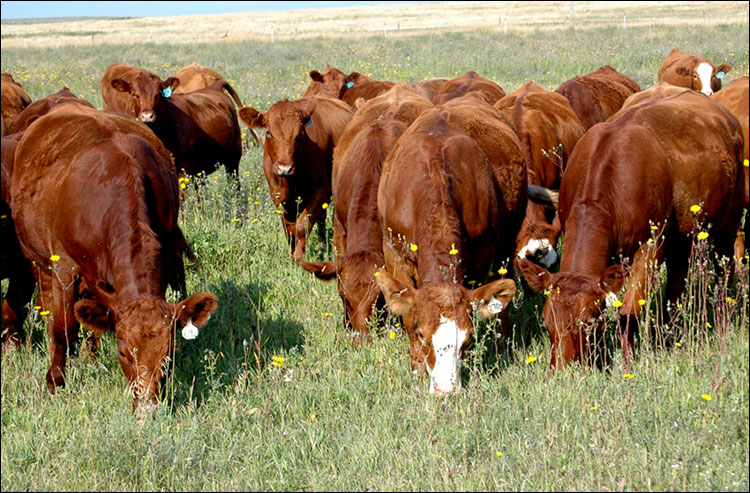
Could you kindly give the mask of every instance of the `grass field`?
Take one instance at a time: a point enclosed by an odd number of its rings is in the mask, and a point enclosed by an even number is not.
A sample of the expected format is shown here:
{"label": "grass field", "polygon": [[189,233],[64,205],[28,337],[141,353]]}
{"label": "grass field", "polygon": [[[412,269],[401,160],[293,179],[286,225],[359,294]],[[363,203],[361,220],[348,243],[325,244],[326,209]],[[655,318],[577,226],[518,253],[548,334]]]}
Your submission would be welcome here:
{"label": "grass field", "polygon": [[[195,341],[177,340],[176,362],[162,407],[147,420],[135,417],[112,337],[105,337],[99,361],[92,361],[85,351],[71,358],[67,388],[51,397],[44,383],[47,361],[43,318],[35,311],[29,318],[29,343],[3,357],[0,389],[2,429],[1,490],[719,490],[748,491],[750,366],[747,267],[729,290],[704,261],[709,253],[699,248],[689,298],[678,321],[643,321],[678,343],[668,348],[642,344],[631,364],[625,366],[615,344],[612,364],[604,371],[572,366],[548,379],[549,339],[539,320],[545,296],[518,294],[511,310],[514,336],[499,357],[492,349],[492,327],[483,325],[466,363],[463,390],[457,395],[437,400],[428,394],[426,382],[409,371],[407,336],[394,326],[394,339],[380,326],[374,344],[354,351],[342,326],[343,311],[335,284],[324,284],[293,265],[261,169],[262,149],[250,147],[240,163],[241,192],[234,191],[223,170],[209,176],[198,194],[189,189],[179,220],[200,261],[187,268],[189,293],[208,290],[219,295],[220,308]],[[298,99],[309,81],[308,71],[330,65],[382,79],[415,81],[434,76],[452,77],[472,69],[512,91],[529,79],[551,89],[570,77],[610,64],[645,88],[655,82],[659,64],[674,46],[734,66],[725,83],[748,73],[748,28],[740,16],[735,24],[542,30],[504,35],[495,29],[388,37],[368,36],[182,44],[89,45],[19,49],[2,46],[1,69],[12,73],[34,100],[66,86],[101,109],[100,79],[107,65],[119,61],[145,67],[165,78],[193,60],[217,70],[231,82],[247,105],[263,111],[280,98]],[[332,255],[314,234],[306,257],[320,260]],[[659,312],[658,299],[653,299],[649,316]]]}

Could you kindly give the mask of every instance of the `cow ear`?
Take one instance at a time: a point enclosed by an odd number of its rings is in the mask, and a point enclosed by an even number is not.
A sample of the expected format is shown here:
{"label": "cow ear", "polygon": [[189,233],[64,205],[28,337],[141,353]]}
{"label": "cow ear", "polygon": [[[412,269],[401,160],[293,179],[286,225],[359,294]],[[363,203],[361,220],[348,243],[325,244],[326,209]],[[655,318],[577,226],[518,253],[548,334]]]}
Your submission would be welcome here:
{"label": "cow ear", "polygon": [[167,80],[162,82],[162,90],[166,89],[168,86],[173,91],[179,86],[180,82],[180,80],[176,77],[169,77]]}
{"label": "cow ear", "polygon": [[216,310],[218,306],[218,299],[213,293],[207,292],[204,292],[195,294],[188,298],[176,304],[175,308],[179,322],[183,326],[191,323],[196,327],[201,328],[207,323],[211,316]]}
{"label": "cow ear", "polygon": [[470,298],[472,302],[478,309],[480,316],[484,318],[489,318],[499,313],[509,305],[516,293],[516,283],[511,279],[500,279],[474,290],[470,292]]}
{"label": "cow ear", "polygon": [[381,269],[375,273],[375,278],[377,283],[384,295],[386,302],[393,313],[403,316],[409,313],[414,309],[415,303],[415,288],[395,278],[385,271]]}
{"label": "cow ear", "polygon": [[122,79],[118,78],[111,80],[111,86],[116,90],[120,92],[130,93],[130,84],[126,81]]}
{"label": "cow ear", "polygon": [[74,308],[74,314],[79,323],[95,333],[110,331],[113,327],[113,316],[110,310],[106,307],[90,299],[84,299],[75,303]]}
{"label": "cow ear", "polygon": [[730,64],[726,63],[723,64],[716,68],[716,73],[721,72],[723,72],[725,74],[731,71],[732,67]]}
{"label": "cow ear", "polygon": [[553,274],[543,267],[524,258],[519,258],[517,261],[517,265],[520,271],[522,272],[527,283],[531,289],[537,292],[541,292],[548,288],[551,284]]}
{"label": "cow ear", "polygon": [[309,74],[311,78],[313,81],[322,82],[322,76],[320,72],[316,70],[312,70]]}
{"label": "cow ear", "polygon": [[335,278],[338,273],[336,263],[332,262],[309,262],[301,261],[299,265],[305,270],[315,275],[319,279],[325,281],[329,281]]}
{"label": "cow ear", "polygon": [[680,66],[680,67],[675,68],[675,72],[679,75],[683,76],[692,77],[692,71],[689,69],[685,67]]}
{"label": "cow ear", "polygon": [[306,122],[310,119],[316,108],[317,104],[316,100],[312,97],[308,97],[301,107],[302,119]]}
{"label": "cow ear", "polygon": [[265,127],[265,124],[263,114],[259,112],[253,108],[249,107],[240,108],[238,112],[241,120],[249,127],[254,127],[261,128]]}
{"label": "cow ear", "polygon": [[602,275],[600,281],[600,285],[605,292],[609,292],[618,293],[622,287],[624,283],[626,269],[623,264],[616,264],[607,268]]}

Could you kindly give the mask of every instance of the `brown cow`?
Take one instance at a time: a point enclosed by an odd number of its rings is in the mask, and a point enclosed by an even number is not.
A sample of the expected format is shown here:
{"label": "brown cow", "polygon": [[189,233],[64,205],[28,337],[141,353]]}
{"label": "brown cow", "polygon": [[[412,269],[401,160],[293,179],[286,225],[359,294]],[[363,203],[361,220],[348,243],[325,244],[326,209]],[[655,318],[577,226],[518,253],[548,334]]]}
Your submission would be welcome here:
{"label": "brown cow", "polygon": [[111,81],[112,88],[127,95],[138,119],[147,125],[173,154],[177,169],[188,175],[201,173],[211,174],[219,164],[224,164],[228,174],[236,176],[242,153],[241,133],[235,108],[231,99],[223,92],[231,86],[221,79],[204,88],[187,93],[171,94],[179,82],[174,76],[164,81],[154,74],[141,73],[130,82],[117,78]]}
{"label": "brown cow", "polygon": [[31,123],[47,113],[55,106],[67,104],[78,104],[94,108],[93,105],[84,99],[79,98],[65,87],[64,89],[44,98],[38,100],[32,103],[11,121],[9,128],[9,134],[25,131]]}
{"label": "brown cow", "polygon": [[23,253],[39,267],[33,270],[39,287],[38,304],[49,313],[48,326],[51,360],[46,379],[51,392],[64,384],[66,357],[70,341],[75,341],[80,324],[97,333],[113,330],[116,336],[122,369],[133,391],[134,406],[155,404],[173,342],[174,324],[179,321],[186,337],[205,324],[218,305],[216,295],[202,292],[178,303],[166,303],[165,289],[183,267],[179,248],[183,238],[178,225],[179,194],[176,175],[170,154],[158,139],[141,124],[125,116],[70,104],[56,107],[30,125],[16,149],[11,190],[12,213]]}
{"label": "brown cow", "polygon": [[156,76],[148,70],[123,63],[116,63],[109,66],[105,71],[100,83],[103,103],[103,109],[106,111],[117,111],[134,117],[138,116],[132,104],[132,98],[126,93],[121,92],[115,89],[112,85],[112,81],[116,79],[122,79],[130,84],[139,74],[152,75]]}
{"label": "brown cow", "polygon": [[[176,77],[179,82],[173,93],[185,93],[205,88],[209,86],[217,80],[222,80],[225,78],[213,69],[202,66],[196,62],[193,63],[180,69],[177,73]],[[229,83],[223,88],[226,92],[235,102],[238,108],[245,107],[239,96]],[[249,131],[252,137],[258,145],[262,145],[262,141],[255,129],[250,128]]]}
{"label": "brown cow", "polygon": [[[749,82],[748,75],[735,80],[724,89],[711,95],[712,100],[728,109],[740,122],[744,139],[743,153],[745,198],[745,206],[747,209],[750,196],[748,185],[750,176],[748,164],[750,139],[749,130],[750,126],[749,109],[750,105],[749,101],[750,97]],[[747,221],[744,226],[747,232]]]}
{"label": "brown cow", "polygon": [[388,81],[369,81],[355,85],[342,94],[341,100],[350,106],[354,109],[357,109],[357,101],[360,105],[364,101],[370,100],[380,95],[385,93],[393,87],[395,83]]}
{"label": "brown cow", "polygon": [[448,80],[447,78],[441,77],[433,77],[435,78],[426,79],[419,82],[412,86],[419,90],[421,95],[429,101],[433,101],[435,94]]}
{"label": "brown cow", "polygon": [[354,346],[370,340],[368,320],[372,313],[372,307],[380,297],[381,292],[375,283],[373,275],[380,266],[384,265],[381,224],[377,211],[377,194],[382,164],[400,136],[421,112],[433,105],[408,84],[401,82],[386,93],[367,102],[357,111],[344,132],[334,152],[332,187],[332,195],[335,208],[333,226],[336,257],[335,262],[300,262],[301,266],[323,280],[338,279],[338,289],[345,308],[345,327],[354,329]]}
{"label": "brown cow", "polygon": [[463,97],[424,111],[401,137],[384,165],[378,192],[378,209],[381,219],[386,270],[378,271],[377,281],[392,312],[402,316],[410,342],[410,364],[413,369],[430,374],[430,392],[440,396],[457,389],[459,362],[473,332],[470,314],[473,306],[484,319],[498,314],[507,331],[507,310],[516,290],[512,279],[501,279],[475,289],[465,287],[477,281],[483,281],[493,265],[497,268],[512,257],[515,238],[524,215],[526,202],[526,169],[520,142],[511,121],[491,105],[472,97]]}
{"label": "brown cow", "polygon": [[476,72],[470,71],[463,75],[446,81],[436,92],[433,101],[434,105],[438,105],[472,92],[478,92],[482,93],[490,104],[493,104],[505,96],[506,94],[502,87],[496,83],[480,76]]}
{"label": "brown cow", "polygon": [[616,71],[613,67],[606,65],[589,74],[575,77],[561,84],[555,91],[568,99],[573,109],[578,116],[585,130],[597,123],[604,121],[618,111],[627,97],[641,90],[637,83],[630,78]]}
{"label": "brown cow", "polygon": [[274,204],[284,210],[281,218],[283,227],[291,247],[293,260],[297,263],[303,259],[307,236],[316,222],[323,237],[325,230],[325,214],[323,205],[331,200],[331,182],[333,151],[351,118],[353,113],[352,109],[341,101],[327,97],[313,96],[294,101],[285,99],[274,104],[264,114],[248,107],[240,109],[240,117],[249,127],[266,128],[263,168]]}
{"label": "brown cow", "polygon": [[703,57],[688,54],[676,48],[671,50],[660,66],[658,74],[658,79],[674,85],[691,89],[702,92],[708,96],[720,90],[722,86],[722,79],[732,68],[730,64],[724,63],[718,67],[709,60]]}
{"label": "brown cow", "polygon": [[[499,100],[494,106],[511,118],[517,130],[522,146],[527,167],[529,184],[549,188],[559,189],[559,182],[573,148],[584,132],[583,127],[566,98],[554,92],[545,90],[534,82],[528,82],[516,91]],[[542,264],[548,268],[558,259],[555,247],[559,233],[559,223],[555,220],[550,224],[544,207],[529,200],[523,225],[516,240],[516,258],[529,258]]]}
{"label": "brown cow", "polygon": [[[552,342],[551,368],[555,369],[570,361],[581,361],[596,348],[604,331],[604,303],[623,286],[625,269],[619,260],[624,257],[632,260],[627,289],[619,310],[620,324],[624,329],[623,352],[627,358],[641,307],[638,300],[647,299],[648,264],[665,259],[667,267],[667,299],[674,302],[683,291],[692,243],[691,233],[696,218],[690,206],[702,206],[697,218],[703,223],[712,223],[711,232],[718,253],[730,256],[740,218],[742,202],[742,131],[735,117],[703,95],[690,90],[674,96],[645,102],[621,113],[618,118],[592,127],[577,144],[562,180],[559,201],[559,218],[565,236],[560,271],[556,275],[526,260],[519,260],[519,266],[531,288],[549,293],[542,314]],[[654,240],[653,225],[660,237]]]}
{"label": "brown cow", "polygon": [[32,102],[30,98],[23,89],[20,83],[16,82],[10,73],[2,73],[0,76],[0,86],[1,92],[0,101],[2,117],[2,137],[10,133],[9,128],[11,121],[26,107]]}

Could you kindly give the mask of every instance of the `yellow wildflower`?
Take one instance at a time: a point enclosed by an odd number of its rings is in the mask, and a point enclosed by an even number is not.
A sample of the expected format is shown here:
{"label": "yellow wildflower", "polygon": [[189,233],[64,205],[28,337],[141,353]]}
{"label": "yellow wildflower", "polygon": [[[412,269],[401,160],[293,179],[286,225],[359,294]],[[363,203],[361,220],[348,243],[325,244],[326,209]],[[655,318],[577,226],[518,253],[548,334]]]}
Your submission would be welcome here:
{"label": "yellow wildflower", "polygon": [[700,213],[701,207],[698,205],[692,205],[689,210],[695,214],[697,214],[699,211]]}
{"label": "yellow wildflower", "polygon": [[697,237],[698,237],[699,240],[703,240],[705,239],[710,235],[706,232],[700,232]]}
{"label": "yellow wildflower", "polygon": [[40,314],[42,316],[48,316],[50,313],[50,311],[46,310],[45,311],[41,311]]}
{"label": "yellow wildflower", "polygon": [[412,243],[410,246],[410,250],[414,252],[416,252],[418,250],[418,246],[417,245]]}
{"label": "yellow wildflower", "polygon": [[56,262],[60,260],[60,256],[58,255],[52,255],[51,254],[50,259],[52,262]]}
{"label": "yellow wildflower", "polygon": [[391,330],[389,333],[390,340],[391,339],[395,339],[396,335],[396,333],[395,332]]}
{"label": "yellow wildflower", "polygon": [[453,242],[451,246],[452,248],[449,252],[450,255],[455,255],[459,252],[458,251],[455,247],[455,245]]}
{"label": "yellow wildflower", "polygon": [[621,307],[623,303],[621,301],[617,300],[612,303],[613,307],[617,308]]}
{"label": "yellow wildflower", "polygon": [[627,373],[623,375],[624,378],[633,379],[634,377],[634,375],[629,373]]}
{"label": "yellow wildflower", "polygon": [[502,268],[498,270],[498,274],[500,275],[504,275],[508,273],[507,269],[503,268]]}
{"label": "yellow wildflower", "polygon": [[501,451],[497,451],[496,454],[497,457],[502,457],[503,453]]}
{"label": "yellow wildflower", "polygon": [[712,400],[712,397],[710,395],[706,394],[702,394],[702,396],[701,396],[704,400],[708,401]]}
{"label": "yellow wildflower", "polygon": [[531,356],[527,358],[526,361],[527,364],[530,364],[536,361],[538,359],[534,356]]}
{"label": "yellow wildflower", "polygon": [[646,301],[644,299],[640,299],[638,302],[640,306],[641,306],[645,305]]}
{"label": "yellow wildflower", "polygon": [[322,209],[324,209],[324,210],[328,208],[328,203],[323,203],[322,205]]}

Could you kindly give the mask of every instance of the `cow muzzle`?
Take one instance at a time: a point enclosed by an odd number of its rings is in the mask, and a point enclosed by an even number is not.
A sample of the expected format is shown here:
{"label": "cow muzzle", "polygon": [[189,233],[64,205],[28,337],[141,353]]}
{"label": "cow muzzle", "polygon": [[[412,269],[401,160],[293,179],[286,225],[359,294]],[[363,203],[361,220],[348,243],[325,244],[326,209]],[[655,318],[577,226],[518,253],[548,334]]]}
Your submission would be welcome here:
{"label": "cow muzzle", "polygon": [[139,114],[139,120],[144,123],[151,123],[155,121],[156,117],[155,113],[152,111],[144,111]]}
{"label": "cow muzzle", "polygon": [[274,162],[272,172],[278,176],[291,176],[295,175],[295,168],[294,163],[276,161]]}

